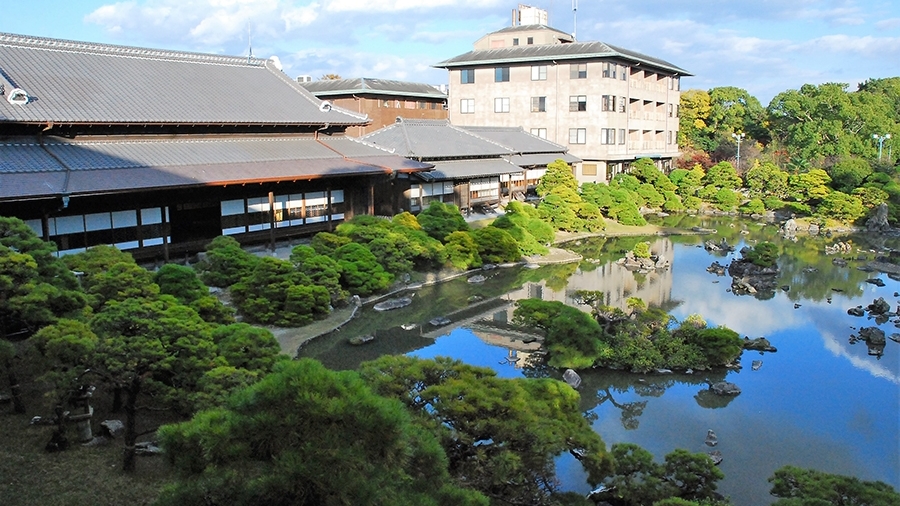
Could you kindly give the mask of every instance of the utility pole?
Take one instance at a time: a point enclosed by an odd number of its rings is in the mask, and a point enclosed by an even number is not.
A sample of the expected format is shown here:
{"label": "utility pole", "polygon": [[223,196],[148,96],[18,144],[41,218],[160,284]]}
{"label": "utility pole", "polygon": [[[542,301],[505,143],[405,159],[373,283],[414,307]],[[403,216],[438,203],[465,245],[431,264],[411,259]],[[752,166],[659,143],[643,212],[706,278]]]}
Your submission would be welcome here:
{"label": "utility pole", "polygon": [[736,134],[738,133],[731,133],[732,137],[736,140],[737,144],[736,163],[737,167],[736,168],[738,173],[740,173],[740,151],[741,143],[744,137],[745,137],[745,133]]}

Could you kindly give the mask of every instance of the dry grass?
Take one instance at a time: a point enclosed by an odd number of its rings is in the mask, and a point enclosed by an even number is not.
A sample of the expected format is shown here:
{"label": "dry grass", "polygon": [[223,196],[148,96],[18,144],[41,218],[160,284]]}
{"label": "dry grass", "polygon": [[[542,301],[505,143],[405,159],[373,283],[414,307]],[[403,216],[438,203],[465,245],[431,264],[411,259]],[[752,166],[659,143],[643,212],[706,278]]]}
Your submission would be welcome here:
{"label": "dry grass", "polygon": [[82,447],[76,444],[65,452],[49,453],[43,450],[52,432],[52,427],[28,425],[31,415],[20,415],[4,412],[0,417],[0,504],[7,506],[145,505],[154,502],[162,485],[171,475],[168,464],[160,457],[139,458],[136,471],[132,476],[121,472],[122,456],[121,440],[104,447]]}

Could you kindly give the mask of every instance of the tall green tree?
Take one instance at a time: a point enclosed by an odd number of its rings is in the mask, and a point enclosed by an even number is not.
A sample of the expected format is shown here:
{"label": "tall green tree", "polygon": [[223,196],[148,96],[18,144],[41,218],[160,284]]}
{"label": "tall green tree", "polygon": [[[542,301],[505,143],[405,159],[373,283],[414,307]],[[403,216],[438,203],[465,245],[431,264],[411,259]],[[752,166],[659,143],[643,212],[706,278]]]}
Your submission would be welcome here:
{"label": "tall green tree", "polygon": [[470,366],[450,359],[425,360],[404,356],[387,356],[360,366],[361,375],[378,394],[401,400],[414,412],[420,424],[437,435],[448,457],[451,476],[465,486],[479,491],[498,503],[521,504],[554,504],[559,492],[555,475],[555,458],[564,452],[571,452],[579,458],[591,484],[598,484],[609,471],[611,462],[602,441],[579,411],[579,396],[571,387],[559,381],[550,379],[499,379],[491,369]]}
{"label": "tall green tree", "polygon": [[900,506],[900,495],[890,486],[882,482],[862,481],[854,477],[831,474],[811,469],[804,469],[793,466],[785,466],[778,469],[769,480],[772,485],[771,494],[779,499],[772,504],[776,506]]}
{"label": "tall green tree", "polygon": [[224,408],[197,414],[191,421],[163,427],[160,431],[162,444],[171,463],[185,474],[177,482],[164,490],[157,504],[161,506],[190,504],[283,505],[486,505],[487,501],[480,494],[459,488],[448,475],[446,457],[434,436],[413,424],[408,413],[399,401],[378,396],[353,371],[335,372],[310,359],[280,363],[274,373],[230,399]]}

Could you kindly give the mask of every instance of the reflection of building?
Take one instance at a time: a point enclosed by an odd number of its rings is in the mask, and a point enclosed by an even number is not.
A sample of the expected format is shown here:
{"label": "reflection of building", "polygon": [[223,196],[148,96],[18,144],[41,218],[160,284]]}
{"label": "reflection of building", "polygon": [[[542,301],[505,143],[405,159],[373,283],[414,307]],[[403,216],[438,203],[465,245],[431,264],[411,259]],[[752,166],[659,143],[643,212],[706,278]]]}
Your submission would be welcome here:
{"label": "reflection of building", "polygon": [[[513,300],[528,298],[535,298],[548,301],[557,301],[589,311],[589,307],[576,304],[575,293],[582,290],[589,291],[601,291],[604,295],[603,304],[626,310],[627,298],[637,297],[646,302],[648,306],[663,306],[670,300],[673,280],[671,268],[643,273],[632,272],[613,261],[589,271],[578,269],[567,281],[567,285],[564,290],[555,290],[547,286],[545,281],[538,283],[528,283],[520,289],[510,293],[508,297]],[[668,238],[661,238],[651,243],[651,253],[663,256],[671,261],[674,256],[674,245]],[[511,320],[513,308],[508,311],[507,319]]]}

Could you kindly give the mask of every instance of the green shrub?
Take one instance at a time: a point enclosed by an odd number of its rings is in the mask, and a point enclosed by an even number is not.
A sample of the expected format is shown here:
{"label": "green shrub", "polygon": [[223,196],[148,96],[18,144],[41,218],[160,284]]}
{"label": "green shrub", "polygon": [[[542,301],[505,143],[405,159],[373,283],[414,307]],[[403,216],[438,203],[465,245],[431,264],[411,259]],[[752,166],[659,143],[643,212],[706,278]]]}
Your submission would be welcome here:
{"label": "green shrub", "polygon": [[448,264],[454,268],[463,270],[482,266],[482,261],[478,253],[478,247],[473,236],[469,232],[457,231],[447,236],[447,240],[445,246]]}
{"label": "green shrub", "polygon": [[498,263],[515,262],[520,260],[521,256],[517,242],[509,232],[497,227],[485,227],[485,228],[474,230],[472,234],[478,249],[478,253],[483,263]]}
{"label": "green shrub", "polygon": [[762,242],[751,248],[744,254],[744,258],[758,266],[765,267],[775,266],[780,254],[780,248],[776,244],[769,242]]}
{"label": "green shrub", "polygon": [[226,236],[219,236],[207,245],[205,257],[195,266],[202,280],[207,286],[226,287],[231,286],[250,274],[256,265],[259,258],[243,250],[240,245],[234,238]]}
{"label": "green shrub", "polygon": [[637,258],[650,258],[650,246],[649,242],[638,242],[634,247],[632,251]]}
{"label": "green shrub", "polygon": [[438,201],[434,201],[424,210],[417,216],[417,220],[424,231],[430,236],[440,241],[444,242],[446,237],[453,232],[460,231],[468,231],[469,227],[457,206],[452,204],[445,204]]}
{"label": "green shrub", "polygon": [[740,207],[740,211],[747,214],[763,214],[765,211],[765,205],[760,198],[753,198],[745,203]]}
{"label": "green shrub", "polygon": [[373,253],[364,246],[356,243],[352,243],[339,247],[334,256],[340,268],[342,286],[351,293],[366,296],[389,287],[393,280],[393,276],[382,267]]}

